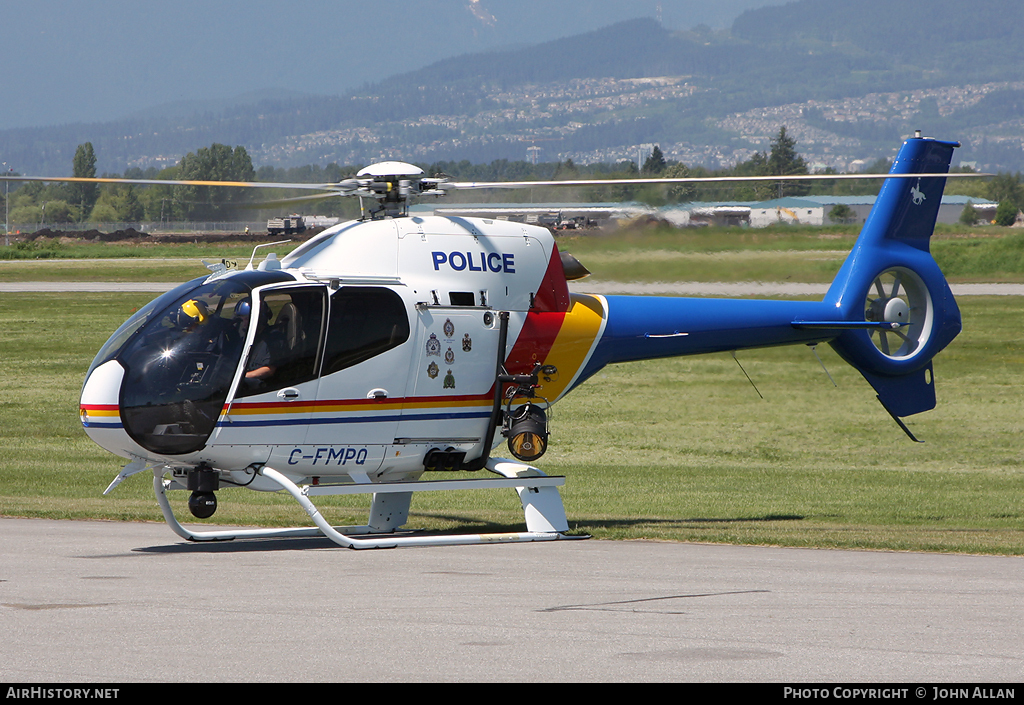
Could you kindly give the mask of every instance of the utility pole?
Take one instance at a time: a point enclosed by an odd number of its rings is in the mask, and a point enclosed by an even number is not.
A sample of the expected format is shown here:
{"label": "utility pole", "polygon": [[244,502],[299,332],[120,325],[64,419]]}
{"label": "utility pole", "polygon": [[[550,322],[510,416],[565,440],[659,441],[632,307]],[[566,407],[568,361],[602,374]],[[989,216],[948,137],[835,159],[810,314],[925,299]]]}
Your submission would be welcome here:
{"label": "utility pole", "polygon": [[[9,181],[5,180],[5,246],[10,246],[9,229]],[[6,167],[6,175],[10,175],[13,174],[13,168],[9,166],[6,162],[2,162],[3,166]]]}

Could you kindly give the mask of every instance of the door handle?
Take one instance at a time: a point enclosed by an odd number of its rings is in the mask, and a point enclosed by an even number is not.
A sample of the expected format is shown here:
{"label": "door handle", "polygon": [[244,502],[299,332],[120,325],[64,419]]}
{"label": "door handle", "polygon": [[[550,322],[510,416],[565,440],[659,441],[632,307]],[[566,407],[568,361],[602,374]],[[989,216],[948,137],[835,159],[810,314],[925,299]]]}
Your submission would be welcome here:
{"label": "door handle", "polygon": [[293,400],[298,399],[300,395],[299,390],[292,388],[286,388],[281,390],[277,393],[277,397],[284,400],[289,401]]}
{"label": "door handle", "polygon": [[388,394],[387,390],[380,388],[376,388],[367,393],[367,399],[384,399],[388,398]]}

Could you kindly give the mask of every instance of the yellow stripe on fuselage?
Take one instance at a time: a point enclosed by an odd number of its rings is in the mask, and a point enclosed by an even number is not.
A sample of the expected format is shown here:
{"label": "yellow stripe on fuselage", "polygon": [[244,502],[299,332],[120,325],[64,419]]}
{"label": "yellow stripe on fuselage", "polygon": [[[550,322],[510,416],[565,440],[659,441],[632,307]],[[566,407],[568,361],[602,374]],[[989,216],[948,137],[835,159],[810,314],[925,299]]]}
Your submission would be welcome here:
{"label": "yellow stripe on fuselage", "polygon": [[119,409],[109,410],[83,409],[80,409],[80,416],[101,417],[119,417]]}
{"label": "yellow stripe on fuselage", "polygon": [[558,370],[557,378],[549,382],[544,382],[542,374],[541,385],[537,389],[537,394],[553,402],[564,395],[587,361],[598,337],[605,319],[605,303],[597,297],[586,295],[572,294],[570,306],[562,325],[551,348],[544,361],[544,365],[554,365]]}

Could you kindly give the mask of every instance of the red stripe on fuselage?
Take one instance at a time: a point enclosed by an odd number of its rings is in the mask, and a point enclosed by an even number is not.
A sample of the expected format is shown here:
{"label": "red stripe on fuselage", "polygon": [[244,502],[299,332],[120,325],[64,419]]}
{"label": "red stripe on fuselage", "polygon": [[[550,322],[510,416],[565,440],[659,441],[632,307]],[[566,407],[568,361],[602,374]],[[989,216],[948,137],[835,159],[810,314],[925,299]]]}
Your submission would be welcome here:
{"label": "red stripe on fuselage", "polygon": [[570,307],[570,294],[557,245],[553,245],[548,267],[535,295],[531,311],[544,312],[567,312]]}
{"label": "red stripe on fuselage", "polygon": [[511,374],[523,374],[530,373],[536,363],[542,363],[546,359],[565,320],[565,313],[541,313],[529,312],[522,329],[506,361],[506,370]]}
{"label": "red stripe on fuselage", "polygon": [[570,306],[570,296],[558,249],[555,244],[552,249],[548,267],[533,300],[533,305],[528,313],[523,327],[515,344],[506,361],[505,368],[511,374],[523,374],[531,372],[536,363],[543,363],[551,349],[564,322],[566,314]]}
{"label": "red stripe on fuselage", "polygon": [[[357,406],[370,407],[374,406],[389,407],[407,405],[443,403],[456,404],[462,403],[471,404],[476,402],[493,400],[493,387],[485,394],[388,398],[380,399],[320,399],[303,402],[249,402],[235,401],[230,405],[230,409],[241,410],[266,410],[269,414],[279,409],[286,409],[293,406],[302,407],[307,411],[311,408],[315,412],[320,407]],[[228,411],[229,405],[225,404],[223,408],[224,414]]]}

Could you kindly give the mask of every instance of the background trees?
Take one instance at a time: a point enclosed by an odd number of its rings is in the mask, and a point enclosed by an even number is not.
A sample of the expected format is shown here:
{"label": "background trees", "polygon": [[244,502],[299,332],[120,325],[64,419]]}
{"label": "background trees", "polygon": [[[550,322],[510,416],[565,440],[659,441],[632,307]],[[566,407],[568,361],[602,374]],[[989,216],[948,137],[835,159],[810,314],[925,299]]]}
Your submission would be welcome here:
{"label": "background trees", "polygon": [[[805,161],[796,150],[796,140],[789,136],[786,131],[786,126],[781,126],[778,135],[771,141],[771,150],[766,163],[768,175],[803,175],[809,172]],[[778,196],[791,195],[795,196],[807,195],[812,188],[808,182],[783,182],[777,184]]]}
{"label": "background trees", "polygon": [[[777,176],[781,179],[745,183],[591,186],[538,189],[521,192],[521,200],[537,202],[616,202],[641,201],[654,206],[703,201],[763,201],[786,195],[824,194],[847,195],[877,193],[880,181],[855,180],[802,182],[787,181],[784,176],[809,173],[806,161],[799,153],[796,141],[782,125],[766,149],[727,169],[713,170],[669,160],[656,146],[641,168],[631,159],[616,163],[576,164],[572,161],[539,163],[498,159],[486,164],[467,161],[421,164],[428,175],[443,173],[458,181],[632,179],[648,176],[675,178],[714,176]],[[145,221],[200,220],[239,220],[255,218],[258,202],[286,198],[294,192],[194,186],[137,186],[122,184],[48,184],[27,181],[11,191],[10,204],[12,224],[55,224],[72,221],[139,223]],[[289,168],[261,167],[257,172],[246,149],[217,143],[186,154],[175,167],[125,170],[124,177],[156,180],[253,181],[292,183],[331,183],[356,173],[360,166],[316,165]],[[945,191],[999,202],[996,222],[1012,226],[1019,210],[1024,210],[1024,177],[1020,174],[1001,174],[988,181],[950,181]],[[309,202],[304,212],[357,218],[358,205],[349,199],[335,198]],[[75,176],[94,176],[97,156],[90,142],[79,145],[72,164]],[[460,198],[482,202],[508,199],[508,193],[480,192],[460,193]],[[847,221],[851,215],[839,206],[828,213],[833,222]],[[867,170],[871,172],[887,172],[891,163],[881,158]],[[965,210],[965,222],[974,223],[971,206]],[[283,211],[297,206],[279,204],[270,208]]]}
{"label": "background trees", "polygon": [[[233,149],[223,144],[214,143],[210,148],[201,148],[194,153],[189,153],[179,162],[177,178],[183,180],[230,181],[255,181],[255,171],[250,157],[244,147],[238,146]],[[252,195],[247,189],[198,186],[177,186],[174,190],[175,203],[186,219],[217,219],[253,200]]]}
{"label": "background trees", "polygon": [[852,221],[856,218],[856,214],[851,207],[845,204],[837,204],[831,208],[828,214],[829,220],[834,223],[847,223]]}
{"label": "background trees", "polygon": [[[91,213],[99,195],[99,185],[90,183],[71,183],[66,186],[69,196],[68,201],[78,209],[78,220],[86,220]],[[96,177],[96,156],[91,141],[78,145],[73,160],[73,177],[79,177],[92,178]]]}
{"label": "background trees", "polygon": [[1011,226],[1015,223],[1019,207],[1009,201],[1001,201],[998,205],[996,210],[994,219],[996,225],[1005,226]]}
{"label": "background trees", "polygon": [[[241,217],[236,209],[252,201],[249,191],[236,188],[139,186],[124,184],[63,183],[25,182],[10,192],[10,223],[29,225],[61,224],[74,221],[139,223],[148,220],[221,220]],[[144,171],[137,168],[126,170],[124,178],[253,181],[256,175],[251,159],[244,147],[230,147],[217,143],[186,155],[177,166],[160,171],[154,168]],[[74,177],[96,178],[96,154],[91,143],[85,142],[76,149],[72,165]]]}
{"label": "background trees", "polygon": [[997,225],[1009,226],[1015,223],[1017,212],[1024,209],[1024,186],[1021,182],[1021,174],[1014,175],[1008,174],[999,174],[987,183],[988,198],[999,203],[994,219]]}
{"label": "background trees", "polygon": [[667,162],[659,146],[655,145],[651,153],[645,161],[641,169],[641,173],[648,176],[656,176],[661,174],[667,167]]}
{"label": "background trees", "polygon": [[963,209],[959,217],[959,222],[964,225],[972,226],[976,224],[979,218],[978,214],[972,203],[969,200]]}

